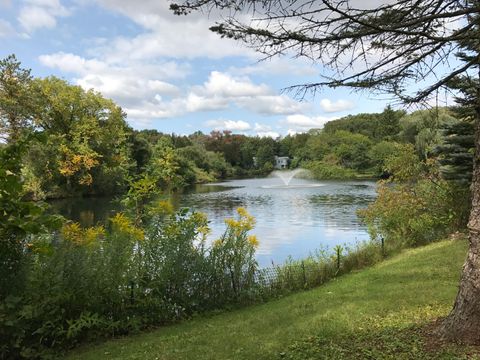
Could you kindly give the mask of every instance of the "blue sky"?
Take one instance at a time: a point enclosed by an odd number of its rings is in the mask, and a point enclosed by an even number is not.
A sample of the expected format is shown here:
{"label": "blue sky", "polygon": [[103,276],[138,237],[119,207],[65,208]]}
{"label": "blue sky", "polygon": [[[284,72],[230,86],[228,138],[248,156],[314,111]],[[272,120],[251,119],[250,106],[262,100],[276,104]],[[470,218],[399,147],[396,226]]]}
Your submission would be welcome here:
{"label": "blue sky", "polygon": [[346,89],[328,89],[301,100],[281,91],[284,87],[318,80],[323,68],[305,61],[286,57],[260,62],[260,56],[241,44],[220,38],[208,30],[215,20],[199,14],[183,17],[174,16],[168,9],[168,0],[0,0],[0,58],[15,53],[24,67],[31,68],[34,76],[57,76],[88,89],[92,88],[113,99],[126,111],[130,125],[137,129],[154,128],[167,133],[188,134],[198,130],[207,133],[215,129],[227,129],[237,133],[274,137],[321,127],[326,121],[350,114],[381,111],[389,101],[372,95],[353,93]]}

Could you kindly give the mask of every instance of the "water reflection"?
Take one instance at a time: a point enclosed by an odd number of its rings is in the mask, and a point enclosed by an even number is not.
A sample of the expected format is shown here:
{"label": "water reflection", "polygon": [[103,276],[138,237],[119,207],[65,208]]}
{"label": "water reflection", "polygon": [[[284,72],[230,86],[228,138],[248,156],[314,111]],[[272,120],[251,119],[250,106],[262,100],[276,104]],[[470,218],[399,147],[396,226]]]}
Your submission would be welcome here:
{"label": "water reflection", "polygon": [[[254,231],[260,241],[257,258],[261,266],[268,266],[273,260],[276,264],[282,262],[290,255],[295,258],[302,258],[319,248],[332,248],[338,244],[349,244],[368,239],[365,227],[360,223],[356,215],[357,209],[365,207],[375,198],[375,183],[370,181],[318,182],[294,178],[290,187],[285,187],[279,178],[264,178],[260,179],[246,179],[206,185],[198,185],[189,191],[174,198],[175,207],[187,207],[207,214],[212,231],[210,241],[219,237],[225,229],[224,219],[235,215],[236,207],[245,207],[258,220]],[[74,202],[66,199],[65,206],[57,211],[72,219],[85,221],[91,224],[105,219],[119,208],[118,204],[111,203],[109,199],[81,199]]]}

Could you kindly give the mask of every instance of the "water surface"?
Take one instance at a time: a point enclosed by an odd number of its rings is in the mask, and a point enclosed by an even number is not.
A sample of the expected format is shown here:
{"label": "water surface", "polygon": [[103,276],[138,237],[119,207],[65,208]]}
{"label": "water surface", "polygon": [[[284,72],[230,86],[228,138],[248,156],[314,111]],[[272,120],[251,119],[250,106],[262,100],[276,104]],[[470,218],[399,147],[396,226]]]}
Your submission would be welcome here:
{"label": "water surface", "polygon": [[[357,217],[356,210],[367,206],[375,197],[375,183],[371,181],[313,181],[293,178],[289,186],[285,186],[281,179],[276,177],[236,180],[221,183],[198,185],[189,192],[175,197],[174,202],[177,207],[187,207],[207,214],[212,232],[208,241],[216,240],[225,229],[224,219],[235,216],[237,207],[244,207],[256,218],[257,224],[252,232],[258,236],[260,243],[257,253],[258,262],[262,266],[281,263],[291,256],[296,259],[304,258],[317,249],[331,249],[338,244],[350,244],[369,239],[366,230]],[[57,210],[65,216],[88,225],[104,220],[114,212],[121,208],[109,198],[97,198],[74,200],[70,199],[55,203]]]}

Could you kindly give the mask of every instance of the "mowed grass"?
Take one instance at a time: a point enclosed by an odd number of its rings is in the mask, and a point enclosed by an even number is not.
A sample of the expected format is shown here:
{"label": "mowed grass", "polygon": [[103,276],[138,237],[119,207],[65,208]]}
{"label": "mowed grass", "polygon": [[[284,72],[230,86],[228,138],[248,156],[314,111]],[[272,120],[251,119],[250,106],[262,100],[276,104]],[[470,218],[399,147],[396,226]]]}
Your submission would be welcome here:
{"label": "mowed grass", "polygon": [[99,345],[86,345],[70,354],[69,359],[245,359],[253,360],[270,359],[447,359],[476,358],[473,354],[467,355],[469,349],[462,347],[429,347],[421,328],[435,319],[447,315],[453,303],[467,247],[466,240],[438,242],[425,247],[409,250],[372,268],[338,278],[319,288],[290,295],[271,302],[206,317],[200,317],[175,325],[166,327],[147,333],[109,341]]}

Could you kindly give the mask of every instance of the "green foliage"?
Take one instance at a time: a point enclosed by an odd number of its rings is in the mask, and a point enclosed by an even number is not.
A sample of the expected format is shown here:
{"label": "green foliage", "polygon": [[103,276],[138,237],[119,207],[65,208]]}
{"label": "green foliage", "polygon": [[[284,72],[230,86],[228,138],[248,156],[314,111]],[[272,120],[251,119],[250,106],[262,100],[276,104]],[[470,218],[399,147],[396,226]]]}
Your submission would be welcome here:
{"label": "green foliage", "polygon": [[275,156],[275,152],[272,146],[264,145],[260,147],[259,147],[255,155],[256,161],[256,166],[259,168],[264,168],[267,170],[265,171],[273,170],[273,165],[275,161],[274,156]]}
{"label": "green foliage", "polygon": [[111,101],[92,91],[87,92],[78,86],[73,86],[57,78],[52,77],[44,79],[34,79],[32,84],[36,98],[35,123],[44,140],[33,143],[24,163],[28,177],[28,186],[34,191],[33,196],[37,198],[42,191],[47,197],[60,197],[87,194],[105,194],[118,192],[126,186],[125,179],[133,167],[127,142],[130,131],[125,120],[125,113]]}
{"label": "green foliage", "polygon": [[325,123],[324,132],[331,134],[333,134],[338,131],[345,131],[366,136],[371,139],[376,141],[391,140],[395,138],[400,130],[399,125],[400,119],[405,115],[405,111],[401,110],[394,110],[389,106],[387,106],[382,113],[365,114],[349,115],[340,119],[331,121],[326,124]]}
{"label": "green foliage", "polygon": [[44,214],[45,207],[41,204],[25,200],[21,170],[21,159],[26,149],[25,142],[19,141],[14,144],[0,148],[0,264],[0,301],[23,287],[23,268],[25,260],[24,251],[29,242],[29,237],[33,234],[38,234],[52,229],[59,225],[60,219],[54,216],[48,216]]}
{"label": "green foliage", "polygon": [[423,167],[417,155],[413,146],[408,144],[397,145],[395,152],[384,159],[384,171],[388,172],[391,176],[391,181],[408,182],[416,181],[422,174]]}
{"label": "green foliage", "polygon": [[223,235],[219,239],[215,241],[211,251],[210,256],[212,267],[215,273],[213,284],[218,290],[217,296],[220,296],[223,301],[235,299],[237,301],[243,297],[250,295],[251,290],[255,287],[255,274],[257,267],[257,263],[255,259],[255,251],[259,244],[255,235],[248,235],[249,231],[252,230],[255,224],[255,220],[252,216],[248,214],[244,208],[237,208],[238,219],[226,219],[227,228]]}
{"label": "green foliage", "polygon": [[424,160],[431,156],[436,146],[441,144],[442,140],[442,136],[441,135],[443,127],[447,126],[456,122],[456,120],[448,109],[444,108],[434,108],[432,109],[416,111],[403,117],[400,121],[400,126],[401,130],[398,137],[404,142],[413,144],[419,157]]}
{"label": "green foliage", "polygon": [[435,149],[440,158],[439,163],[442,165],[441,170],[442,177],[447,180],[450,180],[465,184],[467,186],[471,183],[473,170],[474,146],[474,133],[473,124],[468,121],[462,121],[446,126],[443,131],[443,144],[439,146]]}
{"label": "green foliage", "polygon": [[366,210],[361,210],[359,214],[367,224],[372,239],[383,237],[387,246],[397,248],[405,246],[416,246],[428,243],[454,231],[465,227],[469,211],[469,192],[462,188],[442,180],[423,179],[414,184],[396,184],[380,183],[377,191],[378,195],[376,200]]}
{"label": "green foliage", "polygon": [[32,93],[32,78],[30,74],[30,70],[22,69],[20,62],[16,59],[15,55],[10,55],[0,61],[0,132],[1,136],[5,136],[5,140],[11,143],[18,141],[25,130],[31,129],[34,104],[36,99]]}
{"label": "green foliage", "polygon": [[387,159],[391,159],[395,157],[398,151],[401,151],[402,145],[396,142],[382,141],[372,146],[367,155],[371,160],[374,167],[374,170],[377,175],[382,175],[386,173],[386,169],[385,164]]}
{"label": "green foliage", "polygon": [[302,163],[302,166],[310,171],[313,178],[319,180],[340,179],[350,179],[355,178],[356,174],[353,170],[345,168],[339,165],[331,164],[320,161],[310,161]]}
{"label": "green foliage", "polygon": [[306,147],[308,159],[313,160],[328,161],[334,155],[336,160],[335,163],[345,168],[356,170],[365,170],[371,167],[371,162],[367,155],[372,143],[370,139],[364,135],[360,134],[356,134],[343,130],[339,130],[333,133],[322,132],[320,134],[309,137],[305,146]]}

